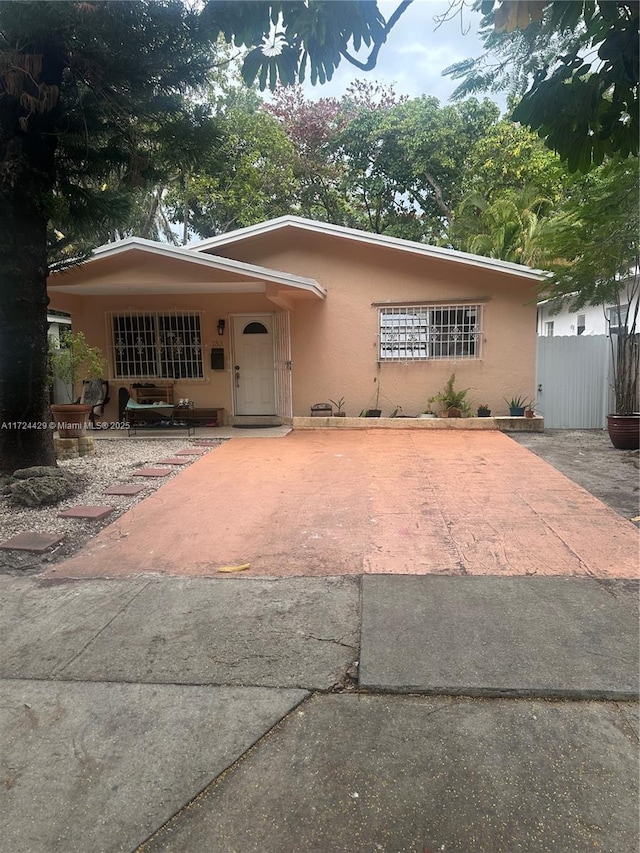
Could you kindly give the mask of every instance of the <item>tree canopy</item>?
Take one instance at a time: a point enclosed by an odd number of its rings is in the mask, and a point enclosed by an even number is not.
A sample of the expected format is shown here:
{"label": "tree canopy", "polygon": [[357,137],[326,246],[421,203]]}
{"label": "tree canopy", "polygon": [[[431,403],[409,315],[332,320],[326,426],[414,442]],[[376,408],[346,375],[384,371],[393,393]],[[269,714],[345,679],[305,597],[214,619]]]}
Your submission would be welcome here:
{"label": "tree canopy", "polygon": [[[487,51],[481,58],[456,64],[445,72],[465,81],[458,91],[462,97],[481,90],[509,87],[521,97],[511,118],[532,128],[569,164],[570,171],[585,171],[616,153],[637,155],[639,135],[639,66],[638,43],[640,6],[636,0],[475,0],[474,7],[483,11],[482,34]],[[339,10],[328,0],[310,0],[304,3],[278,2],[219,2],[207,3],[203,17],[229,41],[251,48],[243,61],[243,78],[249,83],[257,80],[261,89],[303,82],[308,74],[312,83],[329,81],[342,59],[362,70],[374,69],[379,53],[399,19],[406,13],[414,0],[401,0],[386,20],[375,3],[364,0],[341,0]],[[460,12],[467,0],[451,0],[446,19]],[[362,49],[369,52],[364,61],[355,55]]]}
{"label": "tree canopy", "polygon": [[[509,88],[519,99],[510,117],[537,132],[550,148],[567,161],[570,171],[587,171],[615,154],[637,156],[640,135],[639,90],[640,62],[638,48],[640,6],[637,1],[585,0],[477,0],[474,6],[484,12],[481,34],[486,50],[481,57],[452,65],[443,72],[463,81],[454,94],[462,98],[473,92]],[[453,0],[452,9],[459,6],[464,0]]]}
{"label": "tree canopy", "polygon": [[[197,157],[195,141],[211,132],[210,116],[201,106],[182,97],[190,90],[205,83],[215,59],[212,43],[199,26],[199,16],[177,0],[162,2],[6,2],[0,5],[0,216],[3,238],[0,242],[0,408],[3,422],[35,424],[47,422],[47,306],[48,240],[52,223],[71,223],[98,231],[121,216],[129,191],[157,178],[166,168],[166,154],[171,151],[185,164]],[[51,433],[37,429],[0,429],[0,465],[5,471],[23,465],[53,462]]]}
{"label": "tree canopy", "polygon": [[572,310],[578,310],[587,304],[615,303],[622,285],[635,276],[640,268],[640,235],[638,229],[638,188],[640,175],[638,158],[614,158],[581,178],[570,187],[565,202],[548,219],[541,229],[540,239],[543,267],[551,272],[552,276],[545,285],[544,296],[560,298],[568,302]]}

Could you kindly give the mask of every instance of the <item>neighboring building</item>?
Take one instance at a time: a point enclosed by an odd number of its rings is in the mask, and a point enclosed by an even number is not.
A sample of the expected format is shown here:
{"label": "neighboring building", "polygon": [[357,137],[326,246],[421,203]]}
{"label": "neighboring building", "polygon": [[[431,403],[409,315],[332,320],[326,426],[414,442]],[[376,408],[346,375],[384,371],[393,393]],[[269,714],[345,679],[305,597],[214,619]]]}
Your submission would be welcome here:
{"label": "neighboring building", "polygon": [[538,312],[537,327],[538,335],[544,336],[591,335],[607,335],[616,331],[620,324],[619,308],[624,322],[629,305],[633,309],[638,297],[629,292],[634,285],[630,285],[628,290],[621,294],[619,306],[612,303],[602,306],[585,306],[578,311],[571,311],[565,306],[558,309],[558,300],[550,299],[538,303]]}
{"label": "neighboring building", "polygon": [[615,349],[615,335],[623,324],[627,323],[630,329],[633,325],[633,316],[638,304],[638,280],[632,278],[621,291],[619,305],[587,306],[577,312],[561,307],[557,299],[538,303],[538,344],[536,409],[544,416],[546,428],[600,429],[605,427],[607,414],[614,411],[613,378],[613,353]]}
{"label": "neighboring building", "polygon": [[469,387],[472,403],[487,402],[495,414],[508,414],[504,398],[519,395],[533,396],[535,386],[536,310],[534,298],[541,274],[519,265],[295,217],[284,217],[181,248],[133,238],[99,248],[88,262],[49,278],[51,306],[72,314],[74,329],[83,330],[90,344],[99,346],[108,357],[112,402],[104,418],[116,420],[118,389],[130,389],[132,384],[173,382],[175,399],[190,398],[199,407],[223,407],[232,418],[274,415],[286,420],[295,415],[308,415],[311,405],[344,396],[348,415],[373,407],[378,393],[383,416],[399,406],[409,415],[425,410],[428,398],[440,391],[453,371],[457,387]]}

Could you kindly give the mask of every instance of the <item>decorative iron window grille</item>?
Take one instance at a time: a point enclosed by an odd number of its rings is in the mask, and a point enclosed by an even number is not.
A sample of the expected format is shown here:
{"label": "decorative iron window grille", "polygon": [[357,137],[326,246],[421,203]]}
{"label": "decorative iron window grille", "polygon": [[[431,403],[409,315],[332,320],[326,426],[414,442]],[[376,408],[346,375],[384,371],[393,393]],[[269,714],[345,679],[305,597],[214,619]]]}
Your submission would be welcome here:
{"label": "decorative iron window grille", "polygon": [[150,378],[175,379],[200,379],[204,377],[201,326],[201,317],[199,313],[168,312],[162,313],[143,312],[110,313],[111,341],[111,351],[115,377],[123,379]]}
{"label": "decorative iron window grille", "polygon": [[419,360],[442,359],[458,360],[467,359],[480,359],[482,355],[482,305],[478,304],[426,305],[379,308],[380,329],[379,334],[380,341],[379,354],[380,360],[405,362]]}

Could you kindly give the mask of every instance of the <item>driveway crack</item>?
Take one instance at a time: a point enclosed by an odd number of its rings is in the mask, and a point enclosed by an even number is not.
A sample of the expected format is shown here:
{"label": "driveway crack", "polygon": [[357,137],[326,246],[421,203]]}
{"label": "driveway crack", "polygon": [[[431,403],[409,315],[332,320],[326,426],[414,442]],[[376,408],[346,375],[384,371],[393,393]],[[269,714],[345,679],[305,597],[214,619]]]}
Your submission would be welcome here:
{"label": "driveway crack", "polygon": [[51,675],[60,675],[87,650],[104,631],[111,626],[114,621],[129,607],[131,603],[149,587],[153,582],[153,580],[149,580],[136,592],[128,599],[123,604],[108,622],[107,622],[89,639],[85,645],[60,668],[55,670]]}
{"label": "driveway crack", "polygon": [[303,637],[308,640],[312,640],[320,642],[331,643],[338,645],[353,651],[357,651],[357,646],[348,643],[344,641],[344,637],[336,639],[337,638],[324,638],[309,634],[307,634]]}

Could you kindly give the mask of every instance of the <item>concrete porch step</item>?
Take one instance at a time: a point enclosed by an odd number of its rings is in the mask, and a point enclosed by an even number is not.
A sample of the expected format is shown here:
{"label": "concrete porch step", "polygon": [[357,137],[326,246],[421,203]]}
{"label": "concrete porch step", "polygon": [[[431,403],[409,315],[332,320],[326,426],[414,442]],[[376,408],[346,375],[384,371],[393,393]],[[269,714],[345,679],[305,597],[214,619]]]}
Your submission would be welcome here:
{"label": "concrete porch step", "polygon": [[279,426],[283,424],[283,418],[275,415],[238,416],[230,416],[229,423],[232,426],[245,426],[249,427],[270,426]]}

